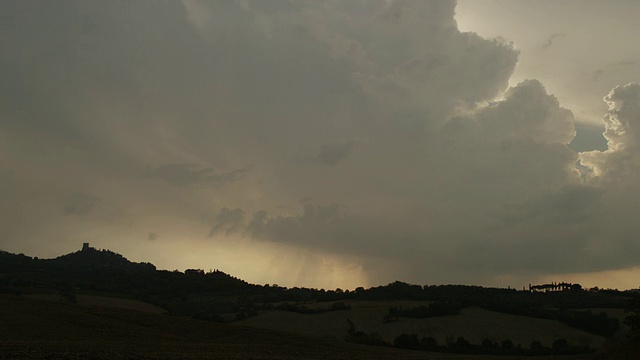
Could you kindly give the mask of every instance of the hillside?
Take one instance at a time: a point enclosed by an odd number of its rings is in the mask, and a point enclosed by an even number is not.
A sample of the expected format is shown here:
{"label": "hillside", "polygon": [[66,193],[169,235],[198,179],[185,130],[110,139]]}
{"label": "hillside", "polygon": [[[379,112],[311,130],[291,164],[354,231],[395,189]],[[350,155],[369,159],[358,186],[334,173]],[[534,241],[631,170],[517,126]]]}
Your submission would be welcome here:
{"label": "hillside", "polygon": [[[541,292],[462,285],[415,285],[398,282],[366,289],[333,290],[253,285],[218,270],[207,272],[193,268],[184,272],[157,270],[153,264],[131,262],[121,255],[107,250],[98,250],[85,245],[82,250],[52,259],[39,259],[0,251],[0,294],[12,294],[8,306],[19,309],[12,315],[14,324],[24,323],[23,337],[15,338],[8,328],[3,329],[15,343],[3,343],[7,346],[18,344],[45,346],[42,342],[77,340],[87,346],[102,346],[103,338],[95,335],[120,329],[104,339],[138,339],[143,345],[155,338],[167,343],[194,340],[168,330],[148,327],[130,328],[141,325],[126,320],[127,316],[137,319],[146,314],[145,322],[208,320],[189,324],[192,328],[204,327],[202,332],[241,329],[249,333],[256,331],[315,342],[348,345],[344,342],[436,351],[441,355],[456,353],[504,355],[554,355],[585,353],[600,347],[610,339],[623,337],[627,328],[620,326],[630,294],[612,290],[585,291],[579,288],[562,291]],[[35,322],[29,307],[48,309],[41,317],[47,321],[42,327]],[[243,326],[220,328],[214,322],[225,322]],[[69,335],[59,339],[54,327]],[[114,315],[123,323],[110,324]],[[49,300],[49,305],[43,305],[39,300]],[[180,317],[168,317],[164,313]]]}
{"label": "hillside", "polygon": [[0,295],[0,359],[158,359],[290,359],[295,360],[318,359],[461,359],[472,359],[474,357],[439,354],[432,354],[388,348],[377,348],[345,343],[327,339],[310,338],[289,333],[195,320],[167,315],[145,313],[120,309],[78,306],[9,295]]}
{"label": "hillside", "polygon": [[345,337],[349,328],[348,320],[352,321],[357,330],[367,333],[375,332],[381,335],[382,339],[390,343],[401,333],[417,334],[421,338],[427,336],[435,338],[439,344],[445,344],[448,337],[463,337],[472,343],[479,344],[485,339],[500,342],[508,338],[516,345],[520,344],[527,348],[532,341],[537,340],[549,348],[556,339],[563,338],[573,345],[587,344],[594,348],[602,346],[605,342],[605,338],[569,326],[557,321],[506,314],[473,307],[462,309],[458,315],[444,316],[422,319],[401,318],[397,321],[385,322],[383,318],[391,306],[398,306],[398,302],[391,301],[385,302],[354,301],[346,303],[351,306],[351,310],[337,311],[318,314],[304,314],[282,311],[273,311],[240,321],[239,324],[261,328],[294,332],[312,336]]}
{"label": "hillside", "polygon": [[[256,287],[220,271],[205,273],[201,271],[184,272],[159,270],[152,264],[131,262],[121,255],[107,250],[99,250],[89,247],[79,251],[52,259],[42,259],[32,258],[25,255],[0,252],[0,293],[29,294],[53,294],[62,296],[70,302],[75,302],[78,294],[118,294],[150,303],[176,314],[192,315],[200,313],[211,314],[237,311],[237,304],[228,302],[228,297],[252,291]],[[194,297],[207,297],[207,301],[193,301]]]}

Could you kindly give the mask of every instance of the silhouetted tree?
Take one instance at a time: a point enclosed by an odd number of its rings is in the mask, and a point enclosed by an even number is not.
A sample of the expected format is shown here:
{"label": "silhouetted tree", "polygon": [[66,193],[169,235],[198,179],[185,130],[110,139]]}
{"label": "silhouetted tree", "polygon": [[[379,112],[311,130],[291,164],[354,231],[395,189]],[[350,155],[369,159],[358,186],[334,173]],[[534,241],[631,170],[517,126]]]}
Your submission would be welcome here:
{"label": "silhouetted tree", "polygon": [[384,322],[397,321],[400,313],[401,309],[397,307],[389,307],[387,315],[386,314],[383,318]]}
{"label": "silhouetted tree", "polygon": [[333,304],[332,305],[331,309],[334,310],[346,310],[352,308],[348,305],[347,305],[343,302],[337,302]]}
{"label": "silhouetted tree", "polygon": [[625,324],[630,327],[629,336],[632,340],[640,342],[640,296],[636,295],[630,300],[628,307],[627,306],[626,312],[631,313],[624,320]]}
{"label": "silhouetted tree", "polygon": [[538,352],[544,350],[545,348],[540,341],[536,340],[535,340],[531,342],[530,347],[532,351]]}
{"label": "silhouetted tree", "polygon": [[423,337],[420,342],[421,345],[424,350],[431,351],[435,351],[439,350],[439,345],[436,339],[430,336],[428,337]]}
{"label": "silhouetted tree", "polygon": [[420,343],[416,334],[409,334],[403,333],[394,339],[393,346],[400,348],[417,350],[420,349]]}
{"label": "silhouetted tree", "polygon": [[458,337],[456,341],[452,344],[452,350],[460,352],[466,352],[471,348],[471,344],[468,340],[463,337]]}
{"label": "silhouetted tree", "polygon": [[509,339],[506,339],[501,342],[501,348],[505,350],[511,350],[515,347],[514,346],[513,342]]}
{"label": "silhouetted tree", "polygon": [[492,352],[490,351],[498,347],[498,344],[488,339],[484,339],[481,344],[482,347],[485,352]]}
{"label": "silhouetted tree", "polygon": [[558,339],[553,342],[552,347],[553,350],[560,352],[568,350],[570,347],[568,341],[565,339]]}

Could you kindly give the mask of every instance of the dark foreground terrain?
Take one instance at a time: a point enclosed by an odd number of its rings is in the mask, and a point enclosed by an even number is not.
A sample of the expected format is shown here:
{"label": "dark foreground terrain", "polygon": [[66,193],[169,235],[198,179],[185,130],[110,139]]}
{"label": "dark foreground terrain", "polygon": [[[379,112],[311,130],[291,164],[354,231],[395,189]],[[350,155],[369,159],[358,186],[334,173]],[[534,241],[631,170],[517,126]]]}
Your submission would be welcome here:
{"label": "dark foreground terrain", "polygon": [[[577,284],[553,283],[522,290],[461,285],[413,285],[397,281],[368,289],[330,290],[251,284],[220,271],[187,270],[183,272],[158,270],[152,264],[131,262],[121,255],[107,250],[97,250],[84,243],[82,250],[52,259],[43,259],[0,251],[0,359],[514,359],[640,359],[639,343],[630,341],[628,334],[640,334],[640,299],[630,306],[636,295],[630,291],[583,289]],[[634,329],[625,324],[626,309],[632,309],[637,318]]]}
{"label": "dark foreground terrain", "polygon": [[88,307],[5,295],[0,297],[0,358],[5,359],[226,359],[304,359],[331,358],[372,358],[389,359],[410,358],[413,354],[393,349],[372,349],[329,341],[317,341],[289,334],[196,320],[161,314],[153,314],[114,308]]}
{"label": "dark foreground terrain", "polygon": [[[278,332],[191,319],[163,314],[157,314],[114,308],[81,306],[34,299],[12,295],[0,295],[0,359],[445,359],[517,359],[521,357],[493,357],[417,352],[398,349],[350,344],[332,339],[320,339],[301,336],[285,332]],[[564,357],[568,359],[588,359],[585,355]],[[541,360],[547,357],[534,357]]]}

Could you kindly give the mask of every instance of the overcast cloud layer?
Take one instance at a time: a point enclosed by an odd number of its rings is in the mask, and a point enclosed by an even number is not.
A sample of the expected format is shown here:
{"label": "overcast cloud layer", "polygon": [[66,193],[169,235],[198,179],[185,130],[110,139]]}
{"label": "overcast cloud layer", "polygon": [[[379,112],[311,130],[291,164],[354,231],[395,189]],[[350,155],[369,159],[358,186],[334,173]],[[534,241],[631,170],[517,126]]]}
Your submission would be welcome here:
{"label": "overcast cloud layer", "polygon": [[[116,250],[135,260],[152,262],[164,268],[218,268],[251,281],[322,287],[374,285],[398,279],[416,283],[470,283],[518,286],[550,276],[628,269],[640,265],[638,209],[640,181],[640,87],[632,77],[603,96],[608,109],[603,119],[607,149],[579,152],[569,145],[576,136],[575,117],[535,78],[507,87],[520,56],[514,44],[459,31],[455,19],[456,1],[216,1],[116,2],[84,1],[1,2],[0,12],[9,18],[2,37],[0,127],[0,248],[40,256],[54,256],[77,249],[82,242]],[[548,45],[561,38],[550,36]]]}

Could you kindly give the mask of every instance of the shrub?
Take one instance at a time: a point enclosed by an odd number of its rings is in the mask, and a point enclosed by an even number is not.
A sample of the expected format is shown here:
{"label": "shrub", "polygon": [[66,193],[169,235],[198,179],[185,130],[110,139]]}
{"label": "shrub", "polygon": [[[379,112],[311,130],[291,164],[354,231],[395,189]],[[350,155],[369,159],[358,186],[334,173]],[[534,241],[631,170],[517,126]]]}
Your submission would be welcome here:
{"label": "shrub", "polygon": [[421,348],[420,343],[416,334],[409,334],[403,333],[394,339],[393,343],[395,347],[407,349],[418,350]]}
{"label": "shrub", "polygon": [[501,348],[504,350],[510,350],[514,348],[514,346],[513,342],[509,339],[506,339],[501,342]]}
{"label": "shrub", "polygon": [[421,347],[425,350],[428,351],[436,351],[440,348],[438,343],[436,339],[432,337],[423,337],[420,342]]}

